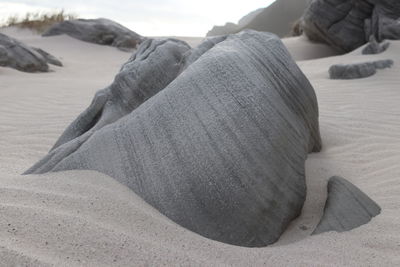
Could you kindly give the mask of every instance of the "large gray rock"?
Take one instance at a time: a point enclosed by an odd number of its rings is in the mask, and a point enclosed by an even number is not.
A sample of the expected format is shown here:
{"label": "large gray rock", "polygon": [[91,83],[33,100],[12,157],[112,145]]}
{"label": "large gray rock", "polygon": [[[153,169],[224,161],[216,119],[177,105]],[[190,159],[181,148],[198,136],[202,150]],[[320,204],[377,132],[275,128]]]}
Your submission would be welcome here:
{"label": "large gray rock", "polygon": [[[40,49],[36,48],[32,48],[15,39],[1,33],[0,34],[0,66],[10,67],[21,71],[28,72],[45,72],[49,71],[48,63],[58,65],[62,63],[55,58],[55,57]],[[55,64],[55,60],[58,61],[59,64]],[[47,54],[46,58],[43,53]]]}
{"label": "large gray rock", "polygon": [[99,19],[79,19],[60,22],[50,27],[47,31],[43,33],[43,36],[51,36],[63,34],[66,34],[74,38],[84,41],[104,45],[108,45],[123,49],[134,49],[143,39],[141,36],[127,28],[111,20],[101,18]]}
{"label": "large gray rock", "polygon": [[330,231],[335,231],[339,232],[348,231],[367,223],[374,217],[380,213],[381,209],[375,202],[359,189],[351,183],[343,178],[342,177],[334,176],[329,179],[328,186],[328,197],[325,206],[323,215],[313,234],[317,234]]}
{"label": "large gray rock", "polygon": [[[305,173],[304,165],[308,152],[319,151],[321,147],[318,123],[318,110],[316,97],[312,86],[291,58],[283,43],[273,34],[247,31],[239,34],[217,39],[208,40],[197,49],[187,52],[187,46],[175,41],[150,41],[141,45],[138,53],[125,64],[108,93],[100,92],[96,96],[99,107],[110,105],[106,112],[93,106],[90,112],[85,111],[78,119],[83,127],[69,127],[47,156],[26,172],[33,173],[78,169],[96,170],[109,175],[129,187],[146,201],[175,222],[206,237],[231,244],[245,246],[264,246],[275,242],[291,221],[300,214],[306,194]],[[133,111],[119,113],[120,108],[125,106],[124,102],[132,102]],[[174,74],[178,76],[162,90],[162,88]],[[157,90],[161,91],[140,105],[146,98]],[[166,64],[174,70],[168,75]],[[183,53],[187,59],[181,61]],[[166,45],[153,45],[162,42]]]}
{"label": "large gray rock", "polygon": [[375,37],[378,42],[388,39],[400,39],[400,29],[399,25],[400,11],[400,1],[396,0],[313,0],[309,7],[305,12],[302,18],[302,28],[306,35],[312,40],[326,43],[342,52],[348,52],[353,50],[368,42],[371,35]]}
{"label": "large gray rock", "polygon": [[329,70],[329,75],[330,79],[354,79],[365,78],[374,75],[378,69],[382,69],[389,68],[394,64],[393,60],[386,59],[388,60],[380,60],[369,62],[350,64],[342,64],[332,65]]}

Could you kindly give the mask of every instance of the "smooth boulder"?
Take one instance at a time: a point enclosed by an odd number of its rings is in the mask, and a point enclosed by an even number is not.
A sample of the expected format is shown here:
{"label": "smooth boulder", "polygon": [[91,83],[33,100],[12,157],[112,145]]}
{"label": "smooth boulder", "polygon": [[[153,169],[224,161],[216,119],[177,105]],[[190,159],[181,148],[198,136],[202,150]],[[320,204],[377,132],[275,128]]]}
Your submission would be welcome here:
{"label": "smooth boulder", "polygon": [[328,197],[325,206],[323,215],[319,223],[313,233],[313,235],[331,231],[342,232],[351,230],[367,223],[374,217],[380,214],[381,209],[379,205],[354,185],[342,177],[334,176],[329,179],[328,186]]}
{"label": "smooth boulder", "polygon": [[[15,39],[8,36],[4,34],[0,33],[0,66],[9,67],[22,71],[27,72],[45,72],[49,71],[48,63],[51,64],[57,65],[61,64],[62,65],[60,61],[53,56],[46,52],[40,49],[30,47]],[[45,57],[44,52],[46,55]]]}
{"label": "smooth boulder", "polygon": [[[170,68],[181,65],[176,77],[169,85],[127,114],[122,113],[120,118],[113,117],[112,122],[98,129],[97,124],[101,119],[104,112],[91,113],[86,129],[77,129],[76,134],[67,134],[68,138],[61,142],[43,159],[25,173],[35,173],[79,169],[96,170],[109,175],[128,187],[170,219],[184,227],[208,238],[235,245],[254,247],[266,246],[275,242],[293,219],[300,214],[306,195],[305,172],[305,161],[309,152],[320,151],[321,145],[318,122],[318,109],[316,97],[312,86],[293,60],[279,38],[272,34],[252,31],[245,31],[239,34],[213,40],[205,46],[185,52],[186,60],[179,60],[183,52],[179,49]],[[131,67],[131,71],[117,74],[133,80],[130,84],[121,81],[119,85],[133,92],[108,103],[116,115],[121,105],[118,101],[127,102],[145,98],[132,86],[137,78],[141,82],[139,88],[160,79],[164,79],[165,69],[153,69],[149,78],[139,71],[136,61],[143,61],[143,69],[171,54],[164,52],[165,46],[153,47],[143,43],[139,50],[141,54],[133,57],[122,69]],[[85,121],[85,111],[80,117]],[[73,127],[66,132],[74,133]],[[166,54],[161,59],[157,54]]]}
{"label": "smooth boulder", "polygon": [[360,0],[356,1],[352,0],[313,0],[302,16],[302,29],[309,38],[314,41],[327,43],[341,52],[349,52],[361,46],[369,41],[370,36],[374,36],[379,43],[386,39],[391,39],[395,40],[400,39],[400,29],[399,25],[400,13],[400,1],[396,0]]}
{"label": "smooth boulder", "polygon": [[114,46],[123,50],[128,49],[134,49],[143,41],[143,37],[127,28],[113,21],[102,18],[97,19],[84,19],[68,20],[55,24],[42,34],[45,36],[51,36],[65,34],[77,39],[88,42],[97,44]]}

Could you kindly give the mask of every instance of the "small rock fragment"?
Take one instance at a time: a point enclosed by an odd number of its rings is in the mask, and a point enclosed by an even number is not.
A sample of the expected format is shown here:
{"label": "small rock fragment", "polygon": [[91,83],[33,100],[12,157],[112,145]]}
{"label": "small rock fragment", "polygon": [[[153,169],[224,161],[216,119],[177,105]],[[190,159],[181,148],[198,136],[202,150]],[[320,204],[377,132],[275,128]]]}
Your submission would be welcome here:
{"label": "small rock fragment", "polygon": [[312,235],[330,231],[335,231],[339,232],[348,231],[367,223],[374,217],[380,213],[381,209],[375,201],[374,201],[353,184],[341,177],[334,176],[329,179],[328,186],[328,197],[325,206],[323,215],[319,223],[313,232]]}

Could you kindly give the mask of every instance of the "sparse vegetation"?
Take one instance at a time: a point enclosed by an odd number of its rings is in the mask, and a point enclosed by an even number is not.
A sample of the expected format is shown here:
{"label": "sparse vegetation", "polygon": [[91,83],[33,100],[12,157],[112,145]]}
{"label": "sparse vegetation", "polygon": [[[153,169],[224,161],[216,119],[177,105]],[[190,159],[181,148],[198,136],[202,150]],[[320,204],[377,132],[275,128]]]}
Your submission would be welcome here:
{"label": "sparse vegetation", "polygon": [[26,15],[22,17],[16,15],[10,16],[2,26],[8,27],[9,26],[14,26],[34,30],[41,33],[43,32],[52,25],[55,23],[78,18],[76,14],[69,13],[65,13],[64,9],[59,11],[49,12],[40,12],[26,13]]}

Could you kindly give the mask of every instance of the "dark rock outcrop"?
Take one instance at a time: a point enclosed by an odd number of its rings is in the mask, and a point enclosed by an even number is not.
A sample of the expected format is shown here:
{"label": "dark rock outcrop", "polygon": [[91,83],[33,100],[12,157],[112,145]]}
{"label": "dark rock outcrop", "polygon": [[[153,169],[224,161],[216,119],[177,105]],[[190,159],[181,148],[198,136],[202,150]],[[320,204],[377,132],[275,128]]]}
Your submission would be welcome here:
{"label": "dark rock outcrop", "polygon": [[0,66],[10,67],[21,71],[28,72],[46,72],[50,70],[47,63],[60,66],[61,62],[51,55],[41,49],[36,48],[32,48],[15,39],[8,36],[0,33]]}
{"label": "dark rock outcrop", "polygon": [[330,67],[329,72],[330,79],[356,79],[368,77],[374,75],[378,69],[390,68],[394,64],[393,60],[386,59],[388,60],[381,60],[370,62],[361,63],[353,64],[340,64],[334,65]]}
{"label": "dark rock outcrop", "polygon": [[351,183],[343,178],[342,177],[334,176],[329,179],[328,186],[328,197],[325,204],[324,213],[319,223],[313,233],[313,235],[330,231],[335,231],[339,232],[348,231],[367,223],[374,217],[380,213],[381,209],[375,202],[359,189]]}
{"label": "dark rock outcrop", "polygon": [[188,46],[176,41],[149,40],[141,45],[137,53],[125,64],[110,88],[97,93],[92,104],[66,131],[46,157],[29,169],[26,173],[40,173],[76,169],[96,170],[109,175],[129,187],[146,201],[178,224],[206,237],[231,244],[245,246],[266,246],[276,241],[291,221],[300,214],[306,196],[305,171],[305,161],[309,152],[320,150],[321,144],[319,132],[317,100],[312,86],[291,58],[283,44],[275,35],[251,31],[245,31],[239,34],[215,39],[188,52]]}
{"label": "dark rock outcrop", "polygon": [[66,34],[72,37],[84,41],[104,45],[114,46],[123,50],[136,48],[136,47],[143,39],[140,35],[111,20],[101,18],[99,19],[80,19],[63,21],[52,26],[42,35],[45,36],[51,36],[63,34]]}
{"label": "dark rock outcrop", "polygon": [[387,50],[390,45],[390,42],[385,41],[381,43],[377,42],[376,38],[373,36],[371,36],[369,42],[362,50],[362,54],[365,55],[375,54],[379,54]]}
{"label": "dark rock outcrop", "polygon": [[349,52],[367,43],[371,35],[375,37],[378,42],[388,39],[400,39],[400,29],[399,25],[400,11],[400,1],[396,0],[313,0],[312,2],[302,17],[302,28],[305,33],[311,40],[326,43],[342,52]]}

